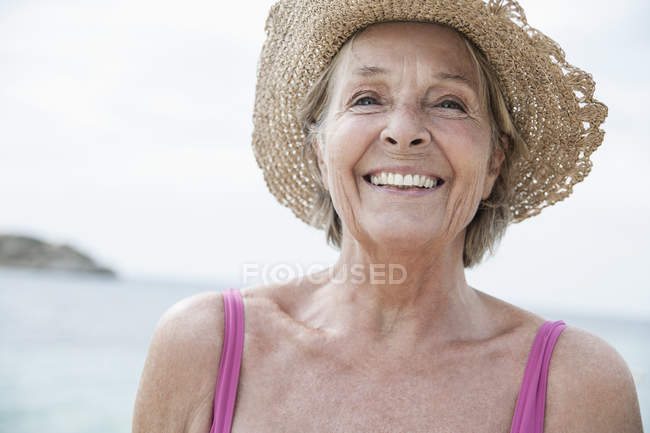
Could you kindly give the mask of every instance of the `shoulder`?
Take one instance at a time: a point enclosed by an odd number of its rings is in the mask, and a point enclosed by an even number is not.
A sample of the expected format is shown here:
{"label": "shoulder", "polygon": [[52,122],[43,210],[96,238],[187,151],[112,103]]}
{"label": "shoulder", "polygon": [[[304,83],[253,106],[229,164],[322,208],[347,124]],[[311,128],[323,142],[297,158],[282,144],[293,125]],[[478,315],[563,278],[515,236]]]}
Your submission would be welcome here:
{"label": "shoulder", "polygon": [[[204,329],[219,325],[218,322],[222,321],[224,315],[223,304],[223,294],[220,292],[206,291],[181,299],[166,310],[157,323],[155,332],[162,333],[168,337],[172,337],[172,341],[186,341],[188,332]],[[195,341],[193,338],[188,341]]]}
{"label": "shoulder", "polygon": [[202,292],[180,300],[167,309],[156,324],[150,347],[150,353],[164,357],[165,361],[177,363],[198,361],[208,358],[213,362],[215,354],[212,350],[220,348],[223,339],[224,323],[224,304],[222,292]]}
{"label": "shoulder", "polygon": [[222,345],[224,328],[223,295],[219,292],[203,292],[183,299],[171,306],[161,317],[156,325],[149,347],[138,388],[133,417],[133,432],[158,431],[184,431],[187,423],[195,421],[198,412],[207,412],[211,409]]}
{"label": "shoulder", "polygon": [[625,361],[615,348],[601,338],[587,331],[573,326],[567,325],[560,335],[553,350],[549,367],[544,431],[548,433],[569,431],[597,433],[601,432],[638,433],[642,432],[639,404],[634,379]]}

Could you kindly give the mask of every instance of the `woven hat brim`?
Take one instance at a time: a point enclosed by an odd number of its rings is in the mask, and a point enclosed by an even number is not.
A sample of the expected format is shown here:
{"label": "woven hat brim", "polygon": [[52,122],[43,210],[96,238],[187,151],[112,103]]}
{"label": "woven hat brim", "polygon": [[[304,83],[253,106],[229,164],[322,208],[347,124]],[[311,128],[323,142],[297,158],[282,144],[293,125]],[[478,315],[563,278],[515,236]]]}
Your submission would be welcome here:
{"label": "woven hat brim", "polygon": [[461,32],[485,54],[498,78],[516,127],[526,143],[527,154],[511,162],[514,194],[511,204],[513,222],[519,222],[571,195],[574,186],[588,175],[592,166],[590,156],[603,141],[604,132],[600,127],[607,115],[607,107],[593,97],[595,84],[590,74],[566,62],[564,53],[557,43],[528,24],[522,9],[516,1],[447,0],[397,1],[392,0],[320,1],[281,0],[271,8],[265,27],[267,38],[263,46],[258,65],[252,142],[256,160],[271,193],[303,221],[310,225],[309,214],[317,188],[301,156],[304,137],[297,115],[300,103],[320,74],[350,36],[373,23],[392,21],[432,22],[447,25]]}

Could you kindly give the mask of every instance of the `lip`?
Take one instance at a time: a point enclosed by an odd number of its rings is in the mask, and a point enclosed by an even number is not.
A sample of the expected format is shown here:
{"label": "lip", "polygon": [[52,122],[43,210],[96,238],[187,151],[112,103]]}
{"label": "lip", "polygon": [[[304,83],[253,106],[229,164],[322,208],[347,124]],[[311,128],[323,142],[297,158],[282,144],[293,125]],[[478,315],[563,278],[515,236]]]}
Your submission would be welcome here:
{"label": "lip", "polygon": [[446,181],[443,177],[435,173],[421,169],[411,166],[388,166],[374,169],[368,172],[363,175],[364,177],[374,175],[383,172],[387,172],[396,173],[404,175],[410,174],[431,177],[437,178]]}
{"label": "lip", "polygon": [[389,186],[390,187],[382,186],[378,186],[373,184],[366,179],[366,176],[362,176],[363,181],[369,186],[376,191],[396,195],[417,197],[427,195],[435,192],[444,186],[446,182],[438,186],[426,189],[398,189],[397,187]]}

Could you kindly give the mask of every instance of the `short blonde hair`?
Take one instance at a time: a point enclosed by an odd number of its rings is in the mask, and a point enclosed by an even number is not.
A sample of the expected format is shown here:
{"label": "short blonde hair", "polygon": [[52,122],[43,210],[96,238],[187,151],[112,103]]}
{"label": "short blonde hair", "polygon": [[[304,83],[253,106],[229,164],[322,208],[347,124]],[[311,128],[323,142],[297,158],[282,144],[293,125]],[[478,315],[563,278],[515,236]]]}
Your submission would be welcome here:
{"label": "short blonde hair", "polygon": [[[481,262],[487,250],[493,255],[497,246],[512,218],[510,207],[514,186],[510,175],[513,161],[526,151],[526,146],[514,124],[498,80],[489,63],[482,52],[460,32],[448,27],[461,37],[479,74],[479,95],[482,104],[487,104],[491,134],[489,166],[492,166],[497,149],[504,151],[505,157],[490,195],[487,199],[481,201],[475,215],[466,230],[463,254],[463,267],[471,267]],[[305,137],[302,153],[303,159],[316,186],[315,200],[309,216],[310,222],[313,226],[325,229],[327,243],[337,248],[342,246],[342,222],[333,205],[330,194],[323,184],[314,147],[314,142],[323,143],[322,137],[326,126],[326,116],[330,102],[330,95],[333,89],[333,77],[343,53],[364,29],[353,34],[321,73],[302,102],[298,115]]]}

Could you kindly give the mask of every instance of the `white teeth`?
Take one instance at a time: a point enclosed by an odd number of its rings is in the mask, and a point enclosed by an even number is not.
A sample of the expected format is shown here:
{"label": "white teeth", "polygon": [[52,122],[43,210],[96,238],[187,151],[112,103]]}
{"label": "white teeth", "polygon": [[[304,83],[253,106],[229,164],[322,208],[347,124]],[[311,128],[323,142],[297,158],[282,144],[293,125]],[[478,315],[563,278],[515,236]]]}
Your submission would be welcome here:
{"label": "white teeth", "polygon": [[431,188],[437,185],[439,179],[417,174],[414,175],[410,174],[404,175],[397,173],[383,172],[378,175],[371,175],[370,178],[372,184],[379,185],[388,185],[404,187],[417,186],[425,188]]}

